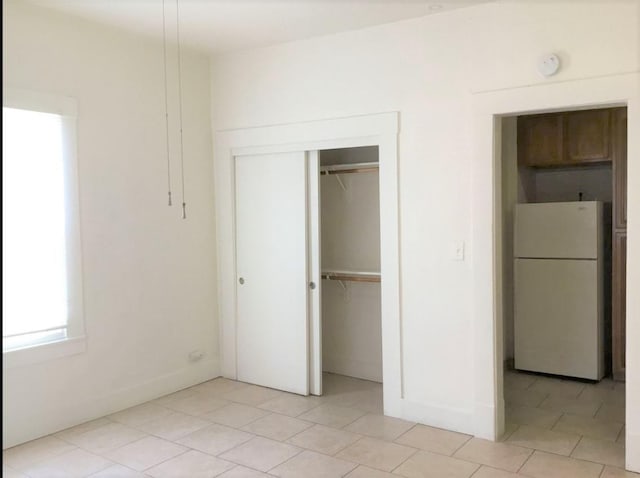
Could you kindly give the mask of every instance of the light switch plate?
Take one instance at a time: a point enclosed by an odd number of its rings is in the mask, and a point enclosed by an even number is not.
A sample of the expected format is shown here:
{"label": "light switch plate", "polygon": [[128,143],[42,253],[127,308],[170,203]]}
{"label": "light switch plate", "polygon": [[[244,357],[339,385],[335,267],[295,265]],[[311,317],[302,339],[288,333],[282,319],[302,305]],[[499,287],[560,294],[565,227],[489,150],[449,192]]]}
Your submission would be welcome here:
{"label": "light switch plate", "polygon": [[462,261],[464,260],[465,252],[465,246],[464,241],[457,241],[453,243],[452,248],[452,259],[456,261]]}

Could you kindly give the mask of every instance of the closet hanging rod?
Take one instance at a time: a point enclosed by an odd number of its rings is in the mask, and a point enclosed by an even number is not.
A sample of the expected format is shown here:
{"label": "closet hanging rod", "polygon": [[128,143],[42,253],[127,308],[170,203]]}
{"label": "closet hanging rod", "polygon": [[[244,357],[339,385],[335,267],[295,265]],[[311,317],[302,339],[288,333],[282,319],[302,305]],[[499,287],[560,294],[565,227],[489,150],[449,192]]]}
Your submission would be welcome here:
{"label": "closet hanging rod", "polygon": [[352,173],[375,172],[379,170],[379,162],[368,162],[366,163],[358,163],[339,165],[335,165],[325,166],[321,167],[320,172],[321,175],[325,175],[344,174]]}
{"label": "closet hanging rod", "polygon": [[358,282],[366,282],[377,283],[381,282],[381,277],[380,273],[364,272],[324,272],[320,275],[322,279],[331,280],[347,281]]}

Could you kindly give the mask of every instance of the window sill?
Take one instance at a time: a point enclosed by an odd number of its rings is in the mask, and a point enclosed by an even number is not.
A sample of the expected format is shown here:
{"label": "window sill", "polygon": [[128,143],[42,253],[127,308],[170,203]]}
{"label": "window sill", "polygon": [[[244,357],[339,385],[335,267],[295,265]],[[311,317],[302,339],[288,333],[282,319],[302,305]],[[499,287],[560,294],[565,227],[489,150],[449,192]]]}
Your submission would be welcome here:
{"label": "window sill", "polygon": [[39,363],[52,360],[63,357],[82,353],[86,351],[86,336],[80,336],[49,343],[36,345],[3,352],[3,369],[7,369]]}

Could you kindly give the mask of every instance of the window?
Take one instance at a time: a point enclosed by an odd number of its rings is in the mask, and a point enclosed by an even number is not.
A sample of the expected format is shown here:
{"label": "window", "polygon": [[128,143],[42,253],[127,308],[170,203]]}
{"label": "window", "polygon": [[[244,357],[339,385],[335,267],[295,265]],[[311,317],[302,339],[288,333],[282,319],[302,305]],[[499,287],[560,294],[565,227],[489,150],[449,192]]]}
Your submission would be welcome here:
{"label": "window", "polygon": [[21,358],[13,361],[21,363],[84,351],[82,308],[81,253],[78,214],[76,161],[75,154],[75,103],[72,99],[55,97],[18,90],[5,90],[3,92],[3,221],[3,351],[5,360],[11,355]]}

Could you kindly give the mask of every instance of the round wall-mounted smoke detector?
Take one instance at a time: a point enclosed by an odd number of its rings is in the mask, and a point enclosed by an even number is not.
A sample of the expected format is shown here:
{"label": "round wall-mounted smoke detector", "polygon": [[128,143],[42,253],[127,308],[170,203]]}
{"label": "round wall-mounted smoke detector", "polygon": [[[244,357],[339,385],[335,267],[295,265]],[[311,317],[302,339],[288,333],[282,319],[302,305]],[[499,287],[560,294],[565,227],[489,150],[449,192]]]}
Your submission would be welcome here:
{"label": "round wall-mounted smoke detector", "polygon": [[551,53],[544,56],[539,60],[538,66],[538,70],[543,76],[548,77],[553,75],[557,73],[560,67],[560,61],[559,57],[555,54]]}

